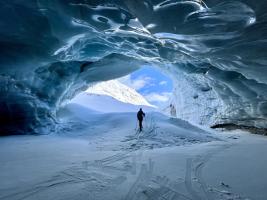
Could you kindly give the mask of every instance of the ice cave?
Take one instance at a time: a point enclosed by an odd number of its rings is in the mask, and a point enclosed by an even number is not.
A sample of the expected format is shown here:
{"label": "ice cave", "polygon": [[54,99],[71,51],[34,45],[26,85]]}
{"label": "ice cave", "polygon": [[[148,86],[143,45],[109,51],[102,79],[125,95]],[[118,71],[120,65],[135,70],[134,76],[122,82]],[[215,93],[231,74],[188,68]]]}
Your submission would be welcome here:
{"label": "ice cave", "polygon": [[[0,0],[0,132],[0,200],[33,200],[54,199],[59,200],[108,199],[143,200],[148,199],[189,200],[250,199],[263,200],[267,198],[267,177],[266,173],[267,159],[264,157],[267,147],[267,115],[267,14],[267,1],[243,0]],[[172,90],[167,92],[169,110],[158,109],[135,91],[120,83],[123,78],[148,67],[159,71],[172,81]],[[141,104],[146,112],[143,132],[135,132],[137,128],[135,111],[139,109]],[[124,113],[116,112],[115,108],[126,109]],[[94,94],[87,98],[91,90]],[[111,112],[103,112],[104,108]],[[111,91],[104,88],[112,87]]]}
{"label": "ice cave", "polygon": [[226,123],[244,124],[259,127],[266,127],[266,76],[265,72],[266,56],[265,42],[266,34],[266,3],[247,0],[239,1],[163,1],[122,1],[70,0],[66,1],[26,0],[18,1],[1,1],[0,6],[2,15],[1,26],[1,134],[18,134],[41,133],[43,127],[46,132],[48,127],[52,128],[56,122],[55,113],[65,101],[72,98],[86,87],[90,83],[117,78],[127,74],[147,63],[158,66],[169,72],[176,82],[177,87],[174,95],[179,104],[183,104],[184,109],[180,117],[187,120],[194,119],[205,124]]}

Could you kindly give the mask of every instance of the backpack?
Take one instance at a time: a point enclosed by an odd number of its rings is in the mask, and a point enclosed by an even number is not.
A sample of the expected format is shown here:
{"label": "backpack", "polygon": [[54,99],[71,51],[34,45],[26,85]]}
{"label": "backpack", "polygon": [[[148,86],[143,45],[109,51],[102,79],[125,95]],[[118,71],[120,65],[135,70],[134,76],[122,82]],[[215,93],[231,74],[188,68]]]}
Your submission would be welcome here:
{"label": "backpack", "polygon": [[143,118],[143,112],[142,111],[138,111],[137,116],[138,120],[142,120]]}

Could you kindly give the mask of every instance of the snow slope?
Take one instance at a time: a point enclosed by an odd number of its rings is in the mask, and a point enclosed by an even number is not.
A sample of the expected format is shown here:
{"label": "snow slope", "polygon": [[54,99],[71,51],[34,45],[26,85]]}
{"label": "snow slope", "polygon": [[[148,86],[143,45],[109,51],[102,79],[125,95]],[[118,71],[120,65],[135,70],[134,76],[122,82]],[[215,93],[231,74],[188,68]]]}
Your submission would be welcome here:
{"label": "snow slope", "polygon": [[73,103],[81,105],[92,110],[93,110],[105,113],[114,112],[136,112],[141,108],[142,108],[148,111],[156,110],[155,107],[140,105],[136,105],[122,102],[110,96],[104,95],[85,93],[81,93],[72,100],[71,103]]}
{"label": "snow slope", "polygon": [[98,83],[89,87],[86,92],[81,93],[71,100],[71,103],[78,104],[90,109],[93,110],[105,113],[114,112],[137,112],[141,107],[147,111],[155,111],[156,107],[148,103],[144,97],[133,89],[123,84],[116,80],[109,81]]}
{"label": "snow slope", "polygon": [[91,94],[95,94],[104,95],[110,96],[122,102],[131,104],[136,105],[143,105],[152,107],[154,106],[149,103],[148,103],[146,99],[140,94],[133,89],[121,83],[117,80],[112,80],[108,81],[102,82],[96,84],[89,87],[86,92]]}
{"label": "snow slope", "polygon": [[[146,116],[143,122],[144,132],[139,133],[137,125],[136,112],[116,113],[97,113],[90,111],[86,112],[83,106],[76,104],[68,104],[65,109],[62,110],[60,114],[63,124],[66,120],[66,124],[63,126],[64,130],[59,131],[59,134],[64,135],[78,136],[75,130],[77,126],[79,130],[79,136],[88,138],[92,137],[99,137],[99,134],[108,133],[112,134],[111,139],[110,136],[105,134],[103,137],[108,137],[108,146],[112,145],[116,149],[121,146],[124,148],[134,149],[140,147],[136,143],[137,138],[142,141],[142,147],[153,148],[160,148],[168,146],[174,146],[186,144],[205,142],[211,141],[215,139],[210,133],[192,125],[185,121],[178,119],[172,119],[162,114],[155,112],[146,112]],[[125,141],[117,146],[117,142],[122,140]],[[135,146],[132,146],[133,142]]]}
{"label": "snow slope", "polygon": [[267,180],[266,174],[267,160],[262,156],[267,150],[267,139],[264,137],[245,134],[226,132],[224,136],[215,132],[211,133],[193,126],[186,122],[178,119],[170,119],[158,113],[147,113],[144,132],[139,133],[135,129],[135,113],[99,113],[85,108],[76,104],[70,104],[61,111],[60,135],[38,136],[17,136],[0,138],[0,200],[45,200],[49,199],[58,200],[181,200],[265,200],[267,194],[266,190]]}

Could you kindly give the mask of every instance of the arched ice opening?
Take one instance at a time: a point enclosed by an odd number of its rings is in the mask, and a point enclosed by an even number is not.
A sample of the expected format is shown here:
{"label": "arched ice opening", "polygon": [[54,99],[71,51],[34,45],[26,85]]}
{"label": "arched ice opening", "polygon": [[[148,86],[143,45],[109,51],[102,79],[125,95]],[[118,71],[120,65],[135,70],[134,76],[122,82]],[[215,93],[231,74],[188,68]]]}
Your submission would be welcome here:
{"label": "arched ice opening", "polygon": [[194,120],[206,125],[211,125],[215,123],[227,123],[246,124],[251,126],[266,127],[266,53],[266,32],[265,28],[266,18],[265,12],[267,4],[250,0],[230,1],[199,1],[195,0],[187,1],[122,1],[118,0],[106,1],[67,0],[69,1],[23,0],[25,1],[1,1],[0,6],[3,23],[1,23],[1,80],[1,117],[0,122],[1,134],[18,134],[47,132],[49,126],[51,131],[56,130],[56,112],[66,102],[88,87],[91,83],[119,78],[132,72],[140,66],[149,64],[160,68],[168,73],[174,81],[175,92],[174,97],[176,104],[182,106],[178,115],[187,120]]}

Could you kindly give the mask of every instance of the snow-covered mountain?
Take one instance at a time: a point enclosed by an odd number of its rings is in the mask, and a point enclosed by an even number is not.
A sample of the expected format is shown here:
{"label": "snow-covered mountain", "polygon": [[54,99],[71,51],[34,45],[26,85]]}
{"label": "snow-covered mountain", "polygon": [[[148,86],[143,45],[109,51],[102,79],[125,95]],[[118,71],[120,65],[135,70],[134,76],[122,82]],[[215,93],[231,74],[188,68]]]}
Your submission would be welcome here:
{"label": "snow-covered mountain", "polygon": [[91,110],[91,111],[95,111],[104,113],[117,112],[137,112],[141,106],[145,112],[149,111],[153,111],[157,110],[154,107],[142,105],[136,105],[128,103],[125,103],[114,98],[110,96],[99,94],[94,94],[85,92],[80,94],[71,101],[71,103],[77,104]]}
{"label": "snow-covered mountain", "polygon": [[114,112],[136,112],[141,106],[145,112],[150,111],[155,111],[156,107],[148,103],[146,99],[140,94],[133,89],[123,84],[116,80],[111,80],[113,81],[108,81],[99,83],[88,88],[88,90],[76,96],[71,102],[76,104],[81,105],[92,110],[105,113]]}
{"label": "snow-covered mountain", "polygon": [[136,105],[142,105],[146,106],[155,107],[148,102],[147,101],[144,97],[135,90],[123,84],[117,80],[112,80],[103,82],[90,86],[86,92],[90,94],[96,94],[110,96],[122,102],[131,104]]}

